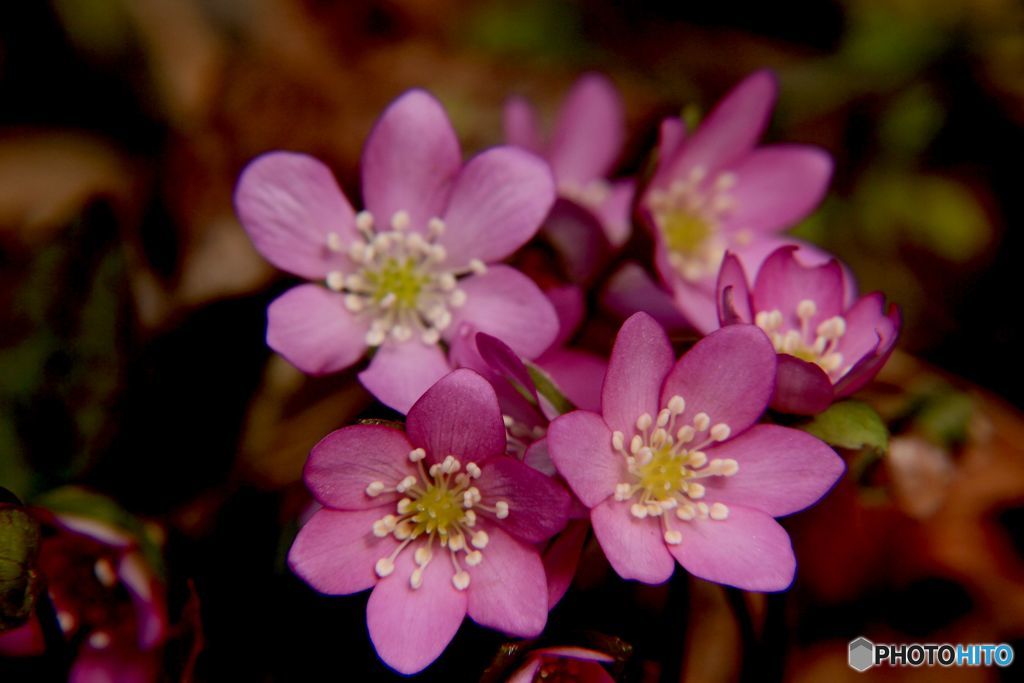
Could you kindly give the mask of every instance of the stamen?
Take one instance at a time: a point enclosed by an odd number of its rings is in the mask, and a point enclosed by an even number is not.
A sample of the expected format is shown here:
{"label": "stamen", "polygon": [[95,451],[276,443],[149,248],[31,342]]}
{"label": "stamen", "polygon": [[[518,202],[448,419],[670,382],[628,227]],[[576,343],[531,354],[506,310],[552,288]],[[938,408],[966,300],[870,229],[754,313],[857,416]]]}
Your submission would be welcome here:
{"label": "stamen", "polygon": [[712,440],[719,442],[724,441],[729,438],[731,431],[730,427],[724,423],[718,423],[711,428],[710,433]]}
{"label": "stamen", "polygon": [[408,455],[410,461],[414,463],[420,462],[424,459],[426,455],[425,450],[421,446],[410,451]]}
{"label": "stamen", "polygon": [[717,502],[712,504],[709,511],[709,515],[712,519],[720,521],[727,519],[729,512],[728,507],[721,503]]}
{"label": "stamen", "polygon": [[670,529],[664,532],[664,538],[665,542],[671,545],[679,545],[682,541],[682,535],[680,531],[674,529]]}
{"label": "stamen", "polygon": [[452,576],[452,582],[456,589],[461,590],[466,590],[470,583],[470,574],[463,569]]}
{"label": "stamen", "polygon": [[372,481],[367,487],[365,491],[367,495],[371,497],[375,497],[381,494],[385,490],[385,486],[383,482],[379,481]]}
{"label": "stamen", "polygon": [[410,218],[408,213],[402,209],[393,214],[391,221],[391,227],[397,231],[402,231],[408,228],[410,224]]}
{"label": "stamen", "polygon": [[345,286],[345,275],[339,271],[330,271],[326,277],[326,283],[329,288],[334,291],[339,292],[343,290]]}
{"label": "stamen", "polygon": [[685,410],[686,403],[683,397],[679,395],[675,395],[668,401],[668,410],[674,415],[682,414]]}
{"label": "stamen", "polygon": [[697,432],[701,432],[707,430],[710,424],[710,418],[706,412],[700,412],[694,416],[693,421],[694,428]]}

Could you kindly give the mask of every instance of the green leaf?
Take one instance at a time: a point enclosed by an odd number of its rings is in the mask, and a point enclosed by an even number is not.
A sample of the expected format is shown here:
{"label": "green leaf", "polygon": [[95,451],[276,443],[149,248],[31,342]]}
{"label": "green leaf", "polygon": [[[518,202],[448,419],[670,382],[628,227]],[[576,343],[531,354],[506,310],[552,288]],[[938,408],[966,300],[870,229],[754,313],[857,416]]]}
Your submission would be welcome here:
{"label": "green leaf", "polygon": [[889,433],[883,421],[876,411],[865,403],[854,400],[847,400],[836,403],[800,427],[805,431],[832,445],[849,449],[871,448],[879,452],[884,452],[888,444]]}
{"label": "green leaf", "polygon": [[0,508],[0,631],[20,625],[28,618],[32,610],[39,587],[38,576],[35,570],[39,543],[38,523],[19,506],[5,505]]}

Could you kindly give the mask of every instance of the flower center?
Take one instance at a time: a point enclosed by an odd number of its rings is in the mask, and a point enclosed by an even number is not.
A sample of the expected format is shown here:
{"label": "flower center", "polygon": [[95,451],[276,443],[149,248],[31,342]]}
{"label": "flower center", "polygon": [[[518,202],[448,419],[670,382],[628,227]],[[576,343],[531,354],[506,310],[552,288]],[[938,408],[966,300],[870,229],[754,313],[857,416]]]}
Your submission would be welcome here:
{"label": "flower center", "polygon": [[416,333],[424,344],[436,344],[452,319],[451,310],[465,304],[466,293],[457,286],[459,277],[486,272],[486,265],[474,258],[466,268],[453,268],[442,265],[447,256],[445,248],[436,242],[446,227],[440,218],[432,218],[428,223],[426,236],[411,230],[407,211],[398,211],[392,217],[386,230],[376,226],[374,216],[365,210],[356,215],[357,238],[346,247],[337,233],[328,233],[327,246],[330,251],[346,254],[355,266],[354,272],[331,271],[326,278],[327,287],[345,294],[344,303],[349,312],[370,318],[370,328],[366,335],[366,344],[377,347],[389,338],[399,342],[407,341]]}
{"label": "flower center", "polygon": [[725,423],[712,424],[709,416],[703,412],[696,413],[690,424],[677,424],[686,406],[684,398],[677,395],[672,397],[656,418],[645,412],[636,421],[634,433],[628,442],[622,431],[612,433],[612,448],[624,457],[631,480],[616,485],[615,498],[618,502],[636,499],[629,511],[636,518],[660,517],[665,542],[678,545],[682,539],[681,533],[672,527],[668,511],[675,510],[676,519],[687,521],[695,518],[726,519],[729,511],[726,505],[717,502],[710,505],[703,501],[706,490],[699,480],[713,476],[733,476],[738,470],[738,463],[733,459],[708,459],[703,449],[709,445],[729,438],[732,429]]}
{"label": "flower center", "polygon": [[699,280],[717,273],[728,243],[720,228],[721,223],[736,206],[729,192],[736,182],[735,174],[723,171],[708,181],[705,167],[695,166],[685,178],[674,180],[666,190],[652,190],[649,203],[655,223],[660,231],[667,249],[669,262],[679,275],[689,281]]}
{"label": "flower center", "polygon": [[409,475],[389,488],[381,481],[373,481],[367,486],[366,493],[371,498],[386,492],[396,492],[404,495],[396,505],[396,514],[389,514],[374,523],[373,532],[379,539],[392,535],[401,543],[391,554],[378,560],[375,567],[376,574],[383,578],[394,572],[394,561],[405,548],[419,539],[423,539],[414,552],[414,560],[417,566],[410,576],[410,586],[416,590],[422,585],[423,571],[433,558],[435,539],[440,549],[447,549],[453,569],[452,582],[458,590],[465,590],[470,582],[470,575],[460,565],[459,552],[463,553],[467,566],[477,566],[483,559],[482,551],[490,540],[485,530],[474,530],[478,520],[476,510],[484,510],[503,520],[509,513],[508,503],[500,499],[492,505],[483,504],[481,492],[471,483],[482,475],[482,470],[473,462],[468,463],[463,473],[461,462],[451,455],[427,470],[424,466],[425,450],[418,448],[409,452],[409,460],[416,465],[416,475]]}
{"label": "flower center", "polygon": [[812,332],[811,321],[817,313],[816,303],[808,298],[798,302],[795,313],[798,324],[787,328],[784,316],[778,309],[757,312],[754,323],[768,335],[778,353],[784,353],[818,365],[834,381],[843,375],[849,368],[844,366],[842,354],[836,350],[846,331],[846,320],[841,316],[834,316],[819,323]]}

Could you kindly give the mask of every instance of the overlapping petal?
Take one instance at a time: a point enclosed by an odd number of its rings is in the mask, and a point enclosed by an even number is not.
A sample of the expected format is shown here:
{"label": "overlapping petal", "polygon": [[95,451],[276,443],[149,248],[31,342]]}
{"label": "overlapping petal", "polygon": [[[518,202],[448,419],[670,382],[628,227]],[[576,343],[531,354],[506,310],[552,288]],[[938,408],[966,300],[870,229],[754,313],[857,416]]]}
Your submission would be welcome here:
{"label": "overlapping petal", "polygon": [[489,539],[482,563],[467,570],[472,577],[468,592],[468,614],[477,623],[520,637],[533,637],[539,635],[546,623],[548,611],[548,591],[543,565],[536,550],[515,539],[500,528],[488,524]]}
{"label": "overlapping petal", "polygon": [[406,426],[409,439],[416,446],[425,448],[429,462],[439,462],[451,454],[464,463],[472,461],[479,463],[505,451],[506,439],[501,413],[494,390],[484,378],[472,370],[460,369],[452,372],[429,388],[408,412]]}
{"label": "overlapping petal", "polygon": [[376,497],[370,497],[365,492],[370,482],[379,481],[390,488],[410,474],[410,464],[407,456],[413,447],[402,431],[379,425],[353,425],[332,432],[313,447],[304,469],[304,480],[310,491],[320,503],[337,509],[358,510],[397,502],[399,496],[392,492],[383,493]]}
{"label": "overlapping petal", "polygon": [[351,365],[361,358],[366,349],[365,335],[368,328],[366,321],[356,317],[346,309],[342,296],[317,285],[305,284],[292,288],[273,301],[268,308],[267,344],[306,374],[317,375],[339,371]]}
{"label": "overlapping petal", "polygon": [[378,507],[363,510],[341,511],[325,508],[318,510],[300,530],[288,553],[288,563],[293,572],[322,594],[345,595],[360,592],[374,586],[378,579],[373,567],[380,558],[389,556],[398,544],[392,536],[380,538],[373,534],[373,523],[391,511],[390,507]]}
{"label": "overlapping petal", "polygon": [[644,313],[637,313],[630,317],[621,327],[612,350],[602,392],[602,411],[605,421],[610,429],[632,434],[637,417],[644,413],[656,415],[661,406],[658,401],[660,388],[674,361],[674,354],[664,330],[652,317]]}
{"label": "overlapping petal", "polygon": [[382,403],[400,412],[406,413],[420,396],[432,385],[451,370],[443,352],[437,345],[428,345],[414,339],[400,344],[386,343],[377,349],[368,367],[358,375],[360,382]]}
{"label": "overlapping petal", "polygon": [[650,519],[638,519],[630,514],[628,502],[617,502],[610,498],[591,509],[591,522],[600,545],[613,569],[624,579],[633,579],[647,583],[658,584],[668,580],[674,570],[675,562],[666,547],[659,524]]}
{"label": "overlapping petal", "polygon": [[589,73],[578,79],[569,92],[556,120],[549,150],[549,158],[556,177],[561,182],[567,181],[582,184],[607,174],[619,154],[623,141],[625,127],[623,106],[616,90],[608,78],[596,73]]}
{"label": "overlapping petal", "polygon": [[589,507],[594,507],[610,496],[618,483],[625,480],[625,467],[622,457],[611,449],[611,431],[601,416],[584,410],[577,410],[557,418],[549,426],[547,438],[549,453],[556,467],[580,500]]}
{"label": "overlapping petal", "polygon": [[[490,460],[475,483],[486,500],[502,500],[508,503],[509,512],[507,518],[495,521],[500,527],[520,540],[531,543],[543,542],[564,528],[568,519],[571,499],[565,489],[552,478],[512,458],[501,457]],[[479,516],[495,520],[494,514],[483,510]]]}

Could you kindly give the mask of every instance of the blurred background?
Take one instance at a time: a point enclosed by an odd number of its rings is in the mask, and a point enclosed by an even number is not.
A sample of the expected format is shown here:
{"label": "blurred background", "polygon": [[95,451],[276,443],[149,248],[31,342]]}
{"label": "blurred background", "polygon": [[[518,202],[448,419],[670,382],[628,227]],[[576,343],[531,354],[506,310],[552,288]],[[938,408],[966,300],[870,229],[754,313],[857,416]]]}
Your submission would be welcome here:
{"label": "blurred background", "polygon": [[[807,0],[747,7],[713,3],[578,1],[42,0],[0,4],[0,484],[25,502],[45,503],[55,490],[92,512],[113,506],[154,549],[150,561],[166,593],[167,637],[151,654],[159,680],[307,680],[325,671],[342,680],[392,680],[369,646],[363,618],[366,596],[322,598],[288,573],[283,561],[308,498],[299,480],[307,452],[320,437],[360,416],[379,414],[351,373],[309,380],[264,345],[265,306],[292,282],[256,254],[233,213],[233,186],[246,161],[269,149],[308,151],[330,164],[349,197],[358,197],[359,150],[375,118],[392,99],[413,85],[428,88],[445,104],[467,154],[502,141],[501,106],[510,94],[526,95],[550,117],[573,80],[588,69],[607,73],[623,94],[630,129],[620,175],[642,169],[663,115],[699,116],[744,75],[763,66],[776,69],[782,90],[766,140],[820,144],[834,156],[837,171],[826,203],[794,232],[836,253],[851,265],[863,291],[883,290],[905,313],[900,352],[866,396],[894,431],[889,444],[850,448],[851,474],[822,505],[788,522],[801,563],[795,588],[784,596],[738,598],[694,579],[684,595],[613,581],[594,547],[576,586],[553,614],[544,644],[584,644],[612,651],[622,680],[855,680],[846,663],[846,642],[861,634],[879,642],[1011,642],[1024,657],[1024,434],[1019,315],[1024,127],[1024,8],[1018,0]],[[467,624],[423,680],[476,680],[489,665],[496,681],[534,644],[501,649],[503,637]],[[1021,680],[1019,664],[1011,669],[874,670],[877,680]],[[0,658],[4,681],[63,675],[60,667],[37,659]],[[580,342],[607,350],[610,322]]]}

